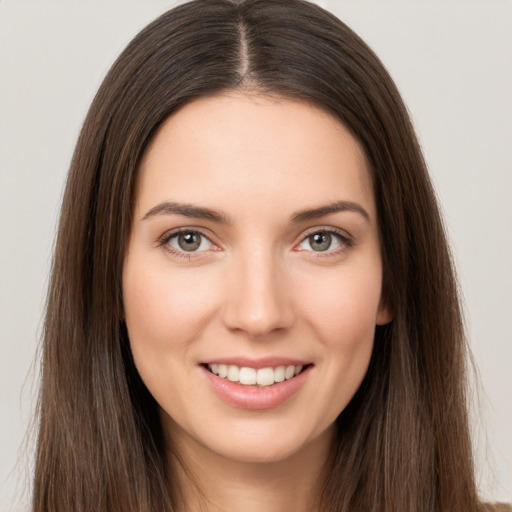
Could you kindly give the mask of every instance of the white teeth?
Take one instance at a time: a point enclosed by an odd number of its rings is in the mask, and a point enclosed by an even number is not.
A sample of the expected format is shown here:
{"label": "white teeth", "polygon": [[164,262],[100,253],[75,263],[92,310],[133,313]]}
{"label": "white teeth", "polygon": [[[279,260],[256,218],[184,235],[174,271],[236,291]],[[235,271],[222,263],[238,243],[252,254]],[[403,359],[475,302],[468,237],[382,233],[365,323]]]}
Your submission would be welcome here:
{"label": "white teeth", "polygon": [[239,381],[239,376],[240,370],[238,366],[233,365],[229,365],[228,370],[227,377],[229,381],[235,382]]}
{"label": "white teeth", "polygon": [[252,385],[256,384],[257,380],[257,373],[255,369],[247,367],[242,367],[241,369],[240,367],[239,377],[239,381],[241,384],[248,385]]}
{"label": "white teeth", "polygon": [[274,384],[274,371],[271,367],[267,368],[258,369],[257,374],[257,384],[261,386],[268,386],[272,384]]}
{"label": "white teeth", "polygon": [[274,378],[275,382],[281,382],[285,380],[285,367],[283,366],[278,366],[274,371]]}
{"label": "white teeth", "polygon": [[285,370],[285,379],[287,379],[287,380],[293,377],[294,375],[295,367],[293,366],[287,366]]}
{"label": "white teeth", "polygon": [[224,378],[226,378],[228,373],[228,367],[227,365],[219,364],[218,367],[218,373],[219,377]]}
{"label": "white teeth", "polygon": [[274,368],[270,367],[256,369],[249,367],[239,367],[235,365],[215,364],[209,364],[208,367],[212,373],[222,378],[226,378],[230,381],[239,383],[245,385],[250,385],[269,386],[275,383],[279,383],[292,378],[300,373],[304,367],[300,365],[296,366],[291,365],[287,366],[279,366]]}

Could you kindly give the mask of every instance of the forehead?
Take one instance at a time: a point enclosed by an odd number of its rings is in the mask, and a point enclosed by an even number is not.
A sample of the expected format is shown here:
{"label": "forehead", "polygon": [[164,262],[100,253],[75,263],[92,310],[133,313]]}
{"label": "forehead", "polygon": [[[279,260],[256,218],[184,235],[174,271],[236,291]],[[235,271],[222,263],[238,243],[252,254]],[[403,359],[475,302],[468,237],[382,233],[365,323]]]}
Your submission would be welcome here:
{"label": "forehead", "polygon": [[373,188],[367,162],[359,143],[341,122],[323,110],[305,102],[275,97],[266,97],[236,93],[230,93],[198,99],[186,105],[167,119],[159,129],[143,155],[137,189],[137,209],[147,209],[160,200],[180,200],[214,207],[252,205],[262,208],[266,205],[278,203],[284,210],[302,205],[348,200],[360,202],[374,216]]}

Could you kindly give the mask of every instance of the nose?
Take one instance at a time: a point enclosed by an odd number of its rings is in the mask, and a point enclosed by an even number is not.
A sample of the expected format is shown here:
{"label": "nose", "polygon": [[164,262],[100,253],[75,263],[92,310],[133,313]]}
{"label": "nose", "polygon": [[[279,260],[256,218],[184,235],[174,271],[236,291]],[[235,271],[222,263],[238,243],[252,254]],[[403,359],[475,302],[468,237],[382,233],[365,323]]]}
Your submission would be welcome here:
{"label": "nose", "polygon": [[291,301],[291,294],[285,269],[275,261],[274,257],[263,250],[253,251],[249,254],[235,258],[230,266],[226,284],[225,306],[223,313],[224,323],[229,330],[242,331],[252,338],[260,338],[277,331],[283,331],[291,327],[294,320],[294,313]]}

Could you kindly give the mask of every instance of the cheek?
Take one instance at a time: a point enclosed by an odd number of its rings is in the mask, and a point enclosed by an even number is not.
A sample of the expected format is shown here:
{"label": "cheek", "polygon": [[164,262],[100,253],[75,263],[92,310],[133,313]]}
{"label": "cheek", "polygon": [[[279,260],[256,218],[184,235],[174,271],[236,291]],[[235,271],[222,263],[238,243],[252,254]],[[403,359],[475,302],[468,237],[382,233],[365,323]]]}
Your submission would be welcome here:
{"label": "cheek", "polygon": [[302,304],[304,315],[322,347],[320,350],[322,378],[325,384],[324,405],[329,421],[333,421],[349,403],[359,387],[367,371],[373,348],[377,314],[379,309],[381,285],[380,265],[373,266],[359,271],[340,272],[324,281],[317,279],[314,291],[310,293],[306,303],[305,296]]}
{"label": "cheek", "polygon": [[352,348],[357,349],[360,344],[373,341],[373,335],[377,321],[381,294],[381,276],[380,265],[371,265],[363,268],[348,268],[334,274],[327,275],[323,278],[317,275],[307,288],[308,292],[303,294],[302,307],[304,311],[304,315],[314,327],[320,338],[335,349],[343,350]]}
{"label": "cheek", "polygon": [[152,381],[158,382],[158,374],[165,383],[169,378],[169,371],[177,375],[187,367],[184,363],[190,359],[190,348],[199,337],[212,314],[214,299],[212,295],[212,283],[205,276],[184,272],[170,272],[169,269],[157,264],[138,265],[135,260],[126,262],[123,278],[123,291],[126,323],[133,355],[137,367],[146,384],[150,388]]}
{"label": "cheek", "polygon": [[134,361],[139,374],[149,391],[163,409],[177,416],[184,414],[188,410],[184,401],[179,398],[183,395],[183,382],[189,382],[195,368],[193,352],[194,342],[201,338],[205,326],[211,317],[214,303],[212,278],[181,272],[170,271],[168,266],[152,262],[146,262],[142,265],[134,259],[126,261],[123,277],[123,293],[126,323]]}

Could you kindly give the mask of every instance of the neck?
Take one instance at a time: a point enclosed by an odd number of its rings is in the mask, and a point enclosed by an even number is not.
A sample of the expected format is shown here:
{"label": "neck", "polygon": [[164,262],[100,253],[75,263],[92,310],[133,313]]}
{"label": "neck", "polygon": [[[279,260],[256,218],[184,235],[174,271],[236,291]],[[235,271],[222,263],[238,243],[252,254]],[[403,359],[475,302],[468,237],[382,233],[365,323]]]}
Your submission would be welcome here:
{"label": "neck", "polygon": [[318,510],[317,501],[323,482],[325,467],[332,442],[333,431],[328,431],[284,460],[260,462],[252,462],[229,460],[210,451],[190,439],[174,447],[174,453],[168,457],[170,473],[173,477],[173,487],[179,486],[179,512],[231,512],[236,509],[246,512],[261,512],[262,508],[267,512],[313,512]]}

